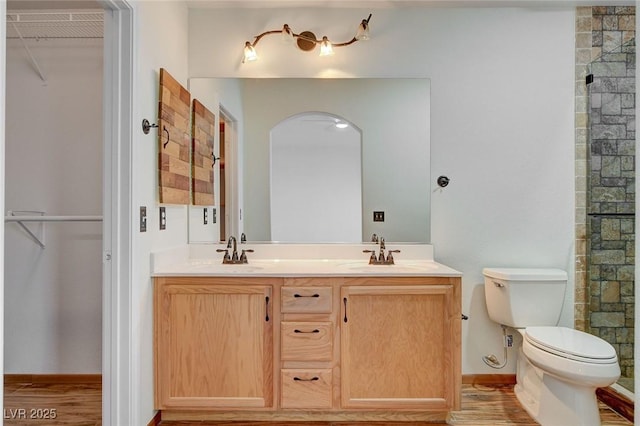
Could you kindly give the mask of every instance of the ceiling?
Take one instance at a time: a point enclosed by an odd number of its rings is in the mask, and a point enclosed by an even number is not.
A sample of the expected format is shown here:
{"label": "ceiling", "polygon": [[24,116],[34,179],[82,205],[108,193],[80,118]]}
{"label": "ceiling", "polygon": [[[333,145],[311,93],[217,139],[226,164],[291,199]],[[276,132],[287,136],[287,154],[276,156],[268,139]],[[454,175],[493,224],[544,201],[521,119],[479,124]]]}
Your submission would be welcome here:
{"label": "ceiling", "polygon": [[[320,8],[324,7],[343,8],[366,8],[370,9],[383,8],[395,8],[427,6],[438,7],[527,7],[562,8],[580,6],[594,6],[606,4],[611,0],[371,0],[367,1],[361,0],[185,0],[190,8],[276,8],[299,7],[311,7]],[[618,6],[633,6],[637,3],[633,0],[621,0],[614,3]]]}
{"label": "ceiling", "polygon": [[[395,8],[429,6],[440,7],[448,6],[457,7],[563,7],[604,5],[611,0],[371,0],[367,1],[361,0],[184,0],[190,8],[256,8],[321,7],[344,8],[366,8],[370,9],[383,8]],[[29,10],[33,9],[44,10],[61,9],[74,10],[83,9],[102,9],[99,0],[7,0],[7,10]],[[615,1],[618,6],[633,6],[636,2],[632,0]],[[157,1],[177,1],[175,0],[153,0]]]}

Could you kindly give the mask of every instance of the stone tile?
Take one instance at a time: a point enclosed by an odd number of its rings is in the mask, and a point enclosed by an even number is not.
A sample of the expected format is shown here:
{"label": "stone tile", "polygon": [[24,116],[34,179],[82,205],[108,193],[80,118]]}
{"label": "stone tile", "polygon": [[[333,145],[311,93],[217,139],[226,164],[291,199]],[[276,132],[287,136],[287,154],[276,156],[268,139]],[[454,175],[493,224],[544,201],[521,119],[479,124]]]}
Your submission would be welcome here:
{"label": "stone tile", "polygon": [[604,218],[602,221],[601,228],[602,240],[620,240],[621,233],[620,230],[621,225],[619,219],[611,218]]}
{"label": "stone tile", "polygon": [[625,254],[623,250],[594,250],[591,255],[591,260],[593,264],[608,265],[620,265],[625,263]]}
{"label": "stone tile", "polygon": [[618,303],[620,300],[620,283],[616,281],[608,281],[601,283],[601,303]]}
{"label": "stone tile", "polygon": [[618,16],[618,18],[617,29],[622,30],[630,31],[634,31],[635,29],[635,15],[621,15],[623,16]]}
{"label": "stone tile", "polygon": [[622,103],[622,99],[620,94],[616,93],[603,93],[601,96],[601,113],[604,115],[618,115],[621,113]]}
{"label": "stone tile", "polygon": [[602,18],[602,28],[603,32],[612,32],[616,30],[618,30],[618,17],[611,15],[604,15]]}
{"label": "stone tile", "polygon": [[626,126],[622,125],[610,124],[611,125],[604,124],[592,126],[592,139],[624,139],[626,136]]}

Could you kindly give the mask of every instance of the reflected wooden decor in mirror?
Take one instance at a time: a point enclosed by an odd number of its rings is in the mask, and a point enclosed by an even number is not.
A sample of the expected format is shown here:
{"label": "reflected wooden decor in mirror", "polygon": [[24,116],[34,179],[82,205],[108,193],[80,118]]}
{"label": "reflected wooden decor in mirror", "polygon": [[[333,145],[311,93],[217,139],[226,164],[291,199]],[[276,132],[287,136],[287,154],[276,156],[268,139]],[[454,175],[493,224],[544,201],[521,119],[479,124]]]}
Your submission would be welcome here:
{"label": "reflected wooden decor in mirror", "polygon": [[191,140],[190,127],[190,93],[182,86],[164,69],[160,69],[158,138],[159,142],[159,202],[163,204],[190,204],[190,144]]}
{"label": "reflected wooden decor in mirror", "polygon": [[192,155],[191,159],[192,175],[192,201],[193,205],[201,205],[208,206],[214,204],[213,168],[214,162],[214,153],[215,115],[196,99],[194,98],[192,108]]}

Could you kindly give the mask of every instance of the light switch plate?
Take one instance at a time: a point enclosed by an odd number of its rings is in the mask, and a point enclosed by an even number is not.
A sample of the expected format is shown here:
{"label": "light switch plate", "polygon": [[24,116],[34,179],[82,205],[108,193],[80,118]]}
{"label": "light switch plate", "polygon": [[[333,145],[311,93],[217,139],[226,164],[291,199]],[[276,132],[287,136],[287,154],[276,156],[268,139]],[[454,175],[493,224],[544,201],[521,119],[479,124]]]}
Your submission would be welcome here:
{"label": "light switch plate", "polygon": [[140,227],[140,232],[146,232],[147,224],[147,214],[146,207],[141,205],[140,210],[140,222],[139,229]]}
{"label": "light switch plate", "polygon": [[165,230],[166,228],[166,208],[164,207],[160,207],[159,210],[160,214],[159,212],[159,229],[161,230]]}
{"label": "light switch plate", "polygon": [[206,225],[208,224],[208,209],[206,206],[203,210],[203,224]]}
{"label": "light switch plate", "polygon": [[373,214],[373,221],[376,222],[384,222],[384,211],[374,211]]}

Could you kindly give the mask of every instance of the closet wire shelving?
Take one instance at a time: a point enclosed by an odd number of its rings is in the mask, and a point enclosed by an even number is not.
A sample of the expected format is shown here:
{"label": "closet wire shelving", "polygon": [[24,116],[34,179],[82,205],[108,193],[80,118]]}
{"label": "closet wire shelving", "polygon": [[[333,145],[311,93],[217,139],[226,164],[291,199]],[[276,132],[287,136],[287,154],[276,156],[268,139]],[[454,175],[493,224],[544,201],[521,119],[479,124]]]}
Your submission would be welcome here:
{"label": "closet wire shelving", "polygon": [[6,40],[19,39],[41,80],[46,84],[47,78],[27,43],[27,39],[38,41],[52,39],[102,39],[104,35],[104,13],[100,10],[92,10],[74,11],[70,10],[60,11],[7,11],[6,18]]}
{"label": "closet wire shelving", "polygon": [[24,224],[24,222],[38,222],[42,223],[51,222],[102,222],[104,217],[97,215],[46,215],[46,212],[42,211],[32,211],[28,210],[14,211],[9,210],[5,218],[5,223],[10,222],[14,222],[18,225],[29,235],[31,239],[43,249],[45,248],[44,237],[44,228],[42,228],[41,235],[39,238],[31,229]]}
{"label": "closet wire shelving", "polygon": [[[100,10],[8,10],[6,14],[6,39],[19,39],[42,80],[46,83],[46,78],[28,44],[26,40],[39,42],[51,39],[102,39],[104,35],[104,12]],[[43,211],[23,210],[7,211],[5,223],[15,223],[21,227],[39,247],[45,249],[44,236],[44,226],[41,231],[41,236],[36,235],[25,223],[34,222],[44,223],[51,222],[102,222],[103,217],[95,215],[48,215]]]}

